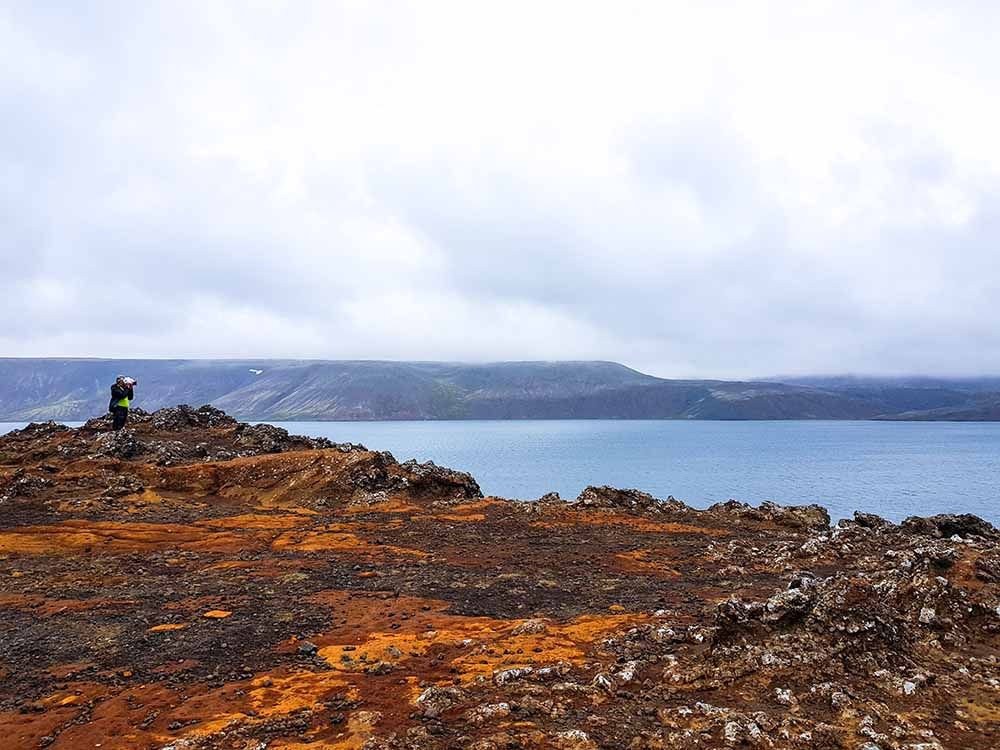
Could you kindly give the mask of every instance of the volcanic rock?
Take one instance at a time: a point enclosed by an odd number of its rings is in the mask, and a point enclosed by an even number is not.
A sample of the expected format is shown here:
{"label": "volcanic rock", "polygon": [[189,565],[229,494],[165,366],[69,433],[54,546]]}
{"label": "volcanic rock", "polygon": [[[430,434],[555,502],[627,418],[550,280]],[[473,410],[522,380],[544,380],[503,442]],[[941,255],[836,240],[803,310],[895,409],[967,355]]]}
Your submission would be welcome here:
{"label": "volcanic rock", "polygon": [[76,430],[53,424],[34,425],[0,438],[0,742],[3,749],[201,750],[329,747],[381,750],[556,748],[843,750],[992,749],[1000,746],[1000,542],[992,525],[973,516],[938,516],[895,524],[862,511],[833,529],[823,508],[723,503],[701,511],[638,491],[591,486],[569,503],[552,494],[529,504],[485,496],[469,474],[351,445],[291,435],[270,425],[244,425],[213,408],[179,406],[148,414],[137,409],[119,434],[103,416]]}
{"label": "volcanic rock", "polygon": [[989,538],[996,538],[998,534],[997,530],[992,524],[977,516],[970,514],[944,514],[928,517],[910,517],[904,520],[902,524],[903,530],[914,534],[919,534],[938,538],[958,536],[962,537],[975,536]]}

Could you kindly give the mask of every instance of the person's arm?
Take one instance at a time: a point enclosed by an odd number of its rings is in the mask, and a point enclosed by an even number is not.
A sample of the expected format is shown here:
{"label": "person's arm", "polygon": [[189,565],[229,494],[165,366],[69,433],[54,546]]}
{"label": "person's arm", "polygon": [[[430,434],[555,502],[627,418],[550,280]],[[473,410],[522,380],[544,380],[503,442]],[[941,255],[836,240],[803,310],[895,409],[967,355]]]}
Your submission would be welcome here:
{"label": "person's arm", "polygon": [[129,385],[127,389],[127,397],[128,397],[130,401],[134,399],[134,393],[133,386]]}

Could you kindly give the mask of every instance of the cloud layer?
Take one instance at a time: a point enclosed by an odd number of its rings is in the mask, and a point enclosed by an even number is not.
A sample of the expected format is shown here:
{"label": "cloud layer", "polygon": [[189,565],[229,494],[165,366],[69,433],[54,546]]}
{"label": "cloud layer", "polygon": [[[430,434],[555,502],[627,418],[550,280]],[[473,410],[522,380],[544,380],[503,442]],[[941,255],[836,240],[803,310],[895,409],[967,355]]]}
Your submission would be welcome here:
{"label": "cloud layer", "polygon": [[592,358],[619,360],[658,375],[722,377],[811,372],[1000,373],[1000,331],[994,321],[1000,286],[1000,97],[1000,57],[991,38],[1000,12],[994,3],[859,2],[639,3],[318,2],[314,3],[15,3],[0,7],[0,117],[0,355],[159,356],[260,356],[474,360]]}

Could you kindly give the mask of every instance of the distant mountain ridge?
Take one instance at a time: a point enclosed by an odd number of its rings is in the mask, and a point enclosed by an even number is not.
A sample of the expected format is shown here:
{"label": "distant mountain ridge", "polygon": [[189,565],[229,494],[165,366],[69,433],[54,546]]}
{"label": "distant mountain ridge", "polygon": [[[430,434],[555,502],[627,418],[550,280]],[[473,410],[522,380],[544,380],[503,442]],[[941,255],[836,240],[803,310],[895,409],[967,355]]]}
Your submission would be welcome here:
{"label": "distant mountain ridge", "polygon": [[592,361],[465,363],[430,362],[287,360],[203,360],[0,358],[0,421],[83,420],[106,410],[109,386],[119,373],[139,378],[136,405],[150,410],[179,403],[212,404],[242,419],[282,421],[307,420],[508,419],[837,419],[1000,419],[1000,378],[956,379],[825,377],[790,378],[777,381],[670,380],[650,376],[614,362]]}

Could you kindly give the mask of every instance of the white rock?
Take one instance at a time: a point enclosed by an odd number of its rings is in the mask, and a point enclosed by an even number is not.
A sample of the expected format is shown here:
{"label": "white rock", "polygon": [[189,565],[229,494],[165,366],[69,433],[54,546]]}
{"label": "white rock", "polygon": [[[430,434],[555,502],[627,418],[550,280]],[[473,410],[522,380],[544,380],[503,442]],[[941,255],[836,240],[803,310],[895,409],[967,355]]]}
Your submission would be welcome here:
{"label": "white rock", "polygon": [[615,675],[618,679],[625,683],[629,683],[635,679],[638,666],[637,662],[631,661],[625,664]]}
{"label": "white rock", "polygon": [[493,682],[498,685],[502,685],[510,681],[520,679],[532,674],[534,670],[530,667],[522,667],[503,670],[493,673]]}
{"label": "white rock", "polygon": [[614,684],[610,677],[603,673],[598,673],[595,677],[592,683],[594,686],[605,690],[610,691],[614,689]]}
{"label": "white rock", "polygon": [[740,739],[740,728],[739,724],[733,721],[731,721],[726,723],[723,731],[723,736],[725,741],[730,744],[736,744]]}

